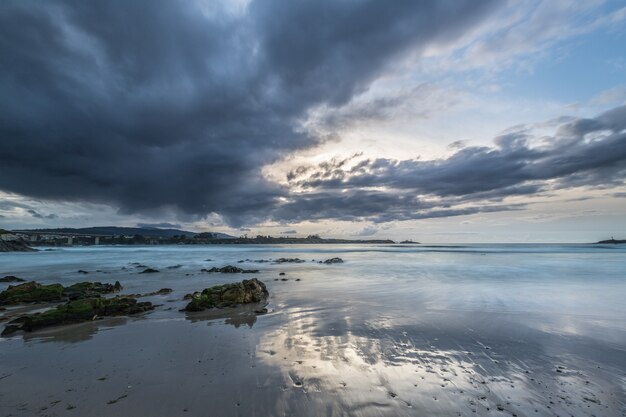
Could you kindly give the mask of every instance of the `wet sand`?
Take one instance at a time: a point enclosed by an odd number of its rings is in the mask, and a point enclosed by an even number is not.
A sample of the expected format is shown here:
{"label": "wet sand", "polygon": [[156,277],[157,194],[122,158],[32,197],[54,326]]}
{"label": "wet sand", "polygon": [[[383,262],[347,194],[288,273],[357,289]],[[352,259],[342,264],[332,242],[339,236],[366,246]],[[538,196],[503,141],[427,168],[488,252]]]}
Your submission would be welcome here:
{"label": "wet sand", "polygon": [[[475,279],[455,279],[445,260],[400,263],[386,256],[341,254],[346,264],[329,266],[310,263],[292,265],[263,264],[256,276],[267,284],[271,296],[268,315],[255,315],[252,308],[230,310],[224,314],[179,312],[184,294],[207,286],[251,277],[237,274],[200,274],[195,264],[154,274],[140,274],[107,261],[100,271],[81,276],[59,262],[51,274],[33,268],[29,277],[45,282],[68,280],[121,281],[127,293],[150,292],[166,286],[175,289],[171,294],[143,298],[159,305],[155,311],[138,317],[110,319],[39,331],[0,340],[0,416],[464,416],[626,416],[626,331],[621,306],[613,304],[623,295],[624,283],[618,279],[605,280],[596,294],[586,282],[576,278],[555,283],[532,279],[510,281],[493,279],[477,284]],[[481,264],[511,263],[487,254]],[[29,268],[6,270],[25,276]],[[552,270],[550,257],[540,266]],[[475,265],[481,276],[492,274]],[[288,281],[275,281],[283,271]],[[96,257],[89,261],[94,268],[100,260]],[[600,293],[607,293],[603,300],[596,299]],[[218,259],[212,265],[226,264]]]}

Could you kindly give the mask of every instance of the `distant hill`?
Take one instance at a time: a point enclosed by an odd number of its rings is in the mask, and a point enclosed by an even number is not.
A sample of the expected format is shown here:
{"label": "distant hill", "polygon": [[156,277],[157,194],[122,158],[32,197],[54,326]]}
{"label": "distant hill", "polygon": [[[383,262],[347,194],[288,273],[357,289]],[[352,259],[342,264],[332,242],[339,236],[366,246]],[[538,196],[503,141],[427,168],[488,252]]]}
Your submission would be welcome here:
{"label": "distant hill", "polygon": [[[31,245],[47,245],[54,246],[106,244],[127,245],[140,244],[394,244],[394,240],[382,239],[355,240],[336,238],[322,238],[318,235],[310,235],[306,237],[277,237],[258,235],[254,237],[235,237],[224,233],[214,232],[203,232],[199,233],[169,228],[143,227],[124,227],[109,226],[105,227],[69,228],[55,228],[20,230],[16,230],[12,232],[33,235],[52,235],[45,238],[28,240]],[[93,237],[99,236],[98,243]]]}
{"label": "distant hill", "polygon": [[[123,235],[128,236],[141,235],[147,237],[152,237],[169,238],[177,236],[195,237],[198,233],[176,229],[167,228],[127,227],[105,226],[103,227],[71,228],[30,229],[28,230],[19,230],[22,232],[55,234],[53,233],[67,234],[104,235]],[[211,235],[217,239],[227,239],[235,237],[222,233],[202,233],[207,236]]]}

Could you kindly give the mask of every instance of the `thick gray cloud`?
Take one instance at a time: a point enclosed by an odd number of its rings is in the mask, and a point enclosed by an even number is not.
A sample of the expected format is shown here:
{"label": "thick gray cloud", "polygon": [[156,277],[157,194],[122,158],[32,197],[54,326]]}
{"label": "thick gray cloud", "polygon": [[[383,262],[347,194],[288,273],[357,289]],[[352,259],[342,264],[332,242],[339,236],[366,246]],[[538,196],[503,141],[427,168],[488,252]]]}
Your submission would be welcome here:
{"label": "thick gray cloud", "polygon": [[369,87],[393,58],[408,50],[418,51],[431,43],[451,40],[461,35],[497,6],[493,0],[444,2],[438,1],[307,1],[287,2],[275,0],[252,1],[241,14],[213,2],[165,1],[110,1],[104,2],[7,0],[0,3],[0,57],[0,189],[36,198],[99,202],[115,205],[124,213],[153,211],[160,208],[197,217],[216,212],[232,225],[265,217],[289,191],[263,178],[259,169],[291,151],[316,145],[319,139],[301,130],[301,123],[311,108],[321,105],[339,106]]}
{"label": "thick gray cloud", "polygon": [[443,217],[493,211],[518,210],[524,206],[519,204],[500,204],[506,197],[535,195],[573,187],[598,187],[607,188],[624,185],[626,177],[626,105],[604,113],[592,119],[570,119],[558,127],[554,136],[541,138],[541,144],[532,145],[532,137],[529,128],[521,125],[496,138],[494,147],[464,147],[446,159],[423,161],[417,160],[368,159],[348,165],[352,158],[331,161],[314,166],[301,166],[289,173],[287,178],[292,186],[303,190],[299,196],[278,209],[274,215],[279,219],[302,220],[306,218],[367,219],[378,222],[435,217]]}
{"label": "thick gray cloud", "polygon": [[33,217],[39,219],[56,219],[58,216],[54,214],[52,214],[44,215],[33,209],[28,209],[27,212]]}

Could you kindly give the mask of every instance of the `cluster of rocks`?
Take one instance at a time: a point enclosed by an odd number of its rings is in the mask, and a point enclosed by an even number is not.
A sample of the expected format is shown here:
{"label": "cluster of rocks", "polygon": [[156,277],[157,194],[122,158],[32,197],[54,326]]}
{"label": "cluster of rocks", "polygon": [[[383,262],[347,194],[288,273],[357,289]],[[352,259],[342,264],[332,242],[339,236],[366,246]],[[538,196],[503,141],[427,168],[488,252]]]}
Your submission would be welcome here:
{"label": "cluster of rocks", "polygon": [[286,263],[302,263],[306,262],[305,260],[298,258],[278,258],[280,259],[276,259],[274,262],[279,264]]}
{"label": "cluster of rocks", "polygon": [[324,261],[319,261],[319,263],[328,264],[342,263],[344,262],[341,258],[337,257],[333,257],[335,258],[331,258]]}
{"label": "cluster of rocks", "polygon": [[213,286],[205,289],[200,292],[186,295],[185,298],[191,300],[183,311],[193,312],[200,311],[212,308],[220,308],[231,307],[242,304],[257,303],[262,303],[267,301],[269,294],[264,283],[255,278],[236,283]]}
{"label": "cluster of rocks", "polygon": [[[154,306],[148,302],[138,302],[135,298],[127,296],[120,296],[113,298],[103,298],[102,295],[118,292],[124,287],[117,280],[114,284],[95,282],[81,282],[65,287],[59,283],[45,285],[34,281],[30,281],[15,285],[11,285],[0,293],[0,306],[33,303],[64,302],[65,303],[43,312],[21,316],[9,322],[2,333],[3,336],[11,334],[17,331],[31,331],[51,326],[76,323],[93,320],[100,317],[130,315],[152,310]],[[22,280],[16,277],[9,276],[5,278]]]}
{"label": "cluster of rocks", "polygon": [[223,273],[257,273],[260,271],[258,270],[248,270],[230,265],[225,266],[220,268],[214,267],[207,269],[205,268],[201,269],[201,272],[216,273],[214,272]]}
{"label": "cluster of rocks", "polygon": [[0,239],[0,252],[31,252],[36,250],[27,245],[24,241],[20,240],[6,240]]}
{"label": "cluster of rocks", "polygon": [[[103,317],[132,315],[152,310],[156,307],[151,302],[138,302],[137,298],[148,296],[166,295],[173,291],[169,288],[163,288],[157,291],[142,294],[120,295],[113,297],[102,297],[120,291],[124,288],[117,280],[114,284],[97,282],[81,282],[66,286],[57,283],[51,284],[44,284],[33,281],[27,281],[15,276],[0,277],[0,282],[13,283],[0,293],[0,309],[4,310],[4,306],[35,303],[58,303],[55,307],[44,311],[15,318],[6,325],[2,335],[9,335],[19,331],[28,332],[46,327],[92,321]],[[247,304],[261,304],[255,313],[262,314],[267,312],[266,306],[269,293],[264,283],[255,278],[234,283],[213,286],[185,296],[189,302],[182,311],[195,312],[210,309],[220,309]],[[219,268],[202,269],[202,272],[233,273],[258,273],[260,270],[244,269],[229,265]],[[306,261],[298,258],[279,258],[272,262],[279,263],[301,263]],[[154,273],[159,271],[134,262],[133,267],[143,269],[140,273]],[[167,269],[177,269],[182,265],[174,265]],[[338,262],[333,259],[324,263]],[[86,274],[88,271],[79,270],[78,272]]]}
{"label": "cluster of rocks", "polygon": [[[0,306],[33,303],[64,302],[46,311],[15,318],[6,325],[1,335],[5,336],[20,331],[28,332],[46,327],[92,321],[103,317],[131,315],[153,310],[155,306],[149,302],[137,302],[138,297],[170,294],[173,289],[165,288],[149,293],[117,296],[105,299],[102,295],[119,291],[123,288],[120,283],[81,282],[65,287],[60,284],[43,284],[32,281],[10,286],[0,293]],[[236,283],[213,286],[184,297],[190,301],[183,311],[194,312],[214,308],[218,309],[253,303],[266,303],[269,296],[265,283],[254,278]],[[8,275],[5,282],[14,282],[22,279]],[[257,314],[267,313],[262,305]]]}
{"label": "cluster of rocks", "polygon": [[44,312],[20,317],[8,323],[2,333],[2,336],[6,336],[21,330],[28,332],[47,327],[66,324],[71,324],[94,320],[100,317],[133,315],[155,309],[151,302],[137,302],[136,299],[128,297],[116,297],[114,298],[89,298],[70,301],[66,303]]}
{"label": "cluster of rocks", "polygon": [[118,280],[114,284],[95,282],[82,282],[71,285],[67,287],[57,283],[44,285],[31,280],[18,285],[9,285],[8,288],[0,293],[0,306],[5,305],[11,305],[27,303],[37,303],[67,301],[89,298],[97,298],[102,295],[120,291],[123,288]]}
{"label": "cluster of rocks", "polygon": [[[277,264],[288,263],[304,263],[308,261],[300,258],[279,258],[277,259],[261,259],[255,260],[251,259],[239,260],[238,263],[250,262],[261,263],[273,263]],[[339,263],[345,262],[339,257],[335,257],[322,261],[318,261],[318,263],[328,264]],[[313,259],[312,262],[316,262]]]}

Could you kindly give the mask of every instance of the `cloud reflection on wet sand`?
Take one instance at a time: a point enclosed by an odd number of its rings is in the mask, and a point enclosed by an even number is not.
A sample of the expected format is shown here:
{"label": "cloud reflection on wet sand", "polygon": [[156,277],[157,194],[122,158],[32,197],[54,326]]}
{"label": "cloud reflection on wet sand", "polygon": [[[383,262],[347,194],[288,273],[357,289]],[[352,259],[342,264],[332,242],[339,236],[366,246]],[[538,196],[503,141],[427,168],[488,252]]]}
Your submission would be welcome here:
{"label": "cloud reflection on wet sand", "polygon": [[[480,329],[398,325],[391,318],[355,319],[352,314],[359,316],[364,312],[293,307],[288,310],[288,319],[282,327],[262,336],[257,351],[257,356],[268,365],[279,368],[283,376],[282,393],[277,401],[278,411],[291,415],[475,415],[617,415],[624,402],[624,391],[620,389],[619,376],[609,377],[610,371],[571,355],[552,357],[544,346],[559,343],[558,338],[529,328],[517,329],[517,336],[533,333],[534,338],[513,340],[510,334],[500,334],[489,329],[489,323],[473,323]],[[500,320],[492,316],[495,328]]]}

